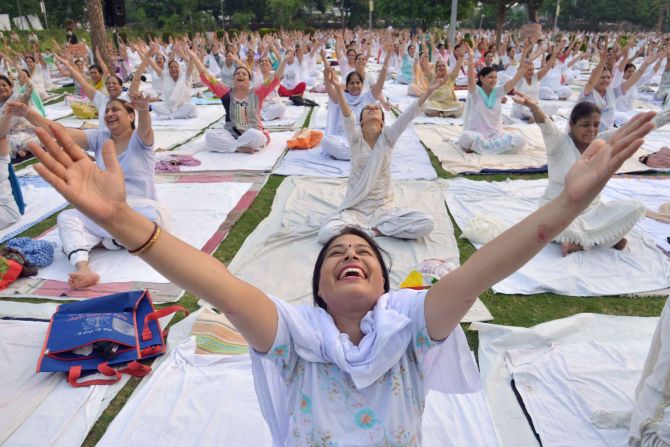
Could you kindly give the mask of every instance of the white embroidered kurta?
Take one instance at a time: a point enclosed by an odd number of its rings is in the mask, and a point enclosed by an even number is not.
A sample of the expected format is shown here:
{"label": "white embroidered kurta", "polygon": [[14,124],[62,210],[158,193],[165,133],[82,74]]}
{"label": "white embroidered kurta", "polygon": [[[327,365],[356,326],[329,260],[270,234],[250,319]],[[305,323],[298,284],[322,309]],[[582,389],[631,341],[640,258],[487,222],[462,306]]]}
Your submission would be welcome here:
{"label": "white embroidered kurta", "polygon": [[[560,243],[570,242],[582,245],[586,251],[597,245],[608,247],[615,245],[629,232],[644,213],[645,207],[640,201],[611,201],[604,204],[598,195],[586,209],[561,233],[557,236],[556,241]],[[545,123],[539,124],[547,150],[548,160],[548,172],[549,182],[539,205],[542,206],[557,197],[564,189],[565,176],[581,155],[570,136],[557,128],[553,121],[548,119]],[[598,137],[607,141],[615,131],[611,130],[602,134]]]}
{"label": "white embroidered kurta", "polygon": [[428,388],[455,394],[477,391],[480,387],[478,372],[461,328],[457,326],[445,342],[435,342],[429,337],[424,316],[424,302],[426,291],[403,290],[384,294],[360,322],[364,337],[357,346],[353,346],[347,335],[340,333],[330,315],[324,309],[307,306],[294,306],[273,297],[279,313],[277,333],[273,345],[267,354],[251,353],[255,385],[262,412],[272,433],[274,446],[368,446],[383,445],[416,446],[421,445],[421,420]]}

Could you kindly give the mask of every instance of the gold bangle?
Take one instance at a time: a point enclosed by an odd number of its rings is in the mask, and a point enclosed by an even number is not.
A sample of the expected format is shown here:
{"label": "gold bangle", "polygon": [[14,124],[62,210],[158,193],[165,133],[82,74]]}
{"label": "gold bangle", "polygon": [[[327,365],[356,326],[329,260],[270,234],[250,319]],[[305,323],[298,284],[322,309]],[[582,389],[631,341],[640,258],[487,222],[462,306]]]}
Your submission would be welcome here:
{"label": "gold bangle", "polygon": [[154,245],[161,233],[161,229],[159,225],[154,221],[154,228],[151,235],[147,241],[142,245],[138,248],[133,250],[128,250],[129,254],[137,256],[144,253],[150,249]]}

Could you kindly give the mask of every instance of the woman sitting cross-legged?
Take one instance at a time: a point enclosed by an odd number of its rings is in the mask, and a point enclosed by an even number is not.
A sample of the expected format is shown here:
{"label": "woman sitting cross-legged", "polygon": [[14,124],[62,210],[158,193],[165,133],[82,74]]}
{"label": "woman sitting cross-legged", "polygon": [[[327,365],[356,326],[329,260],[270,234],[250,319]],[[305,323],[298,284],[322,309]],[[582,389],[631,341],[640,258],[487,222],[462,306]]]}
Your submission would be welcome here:
{"label": "woman sitting cross-legged", "polygon": [[223,127],[210,129],[205,132],[205,139],[208,151],[232,153],[233,152],[252,153],[257,152],[270,142],[270,135],[263,128],[261,114],[264,100],[279,84],[285,68],[287,57],[291,54],[289,49],[270,83],[263,83],[252,89],[252,74],[246,66],[240,66],[235,70],[232,87],[227,86],[216,80],[211,76],[204,65],[191,50],[191,57],[199,71],[201,80],[214,94],[220,98],[225,109],[225,123]]}
{"label": "woman sitting cross-legged", "polygon": [[513,134],[503,131],[501,103],[503,99],[514,87],[524,75],[527,69],[527,64],[522,63],[513,78],[509,80],[501,87],[497,87],[497,71],[490,67],[483,68],[478,74],[475,73],[472,48],[470,51],[470,63],[468,69],[469,84],[467,101],[465,107],[463,132],[458,141],[459,147],[465,152],[474,152],[478,154],[490,154],[513,153],[518,152],[525,147],[525,138]]}
{"label": "woman sitting cross-legged", "polygon": [[367,104],[360,113],[359,125],[345,98],[341,85],[335,80],[333,71],[329,70],[325,74],[331,78],[327,81],[335,86],[342,115],[343,128],[351,151],[351,169],[348,181],[346,195],[337,212],[324,223],[319,232],[319,242],[324,243],[347,227],[358,227],[371,236],[389,236],[406,239],[417,239],[427,235],[433,230],[433,221],[430,216],[418,211],[394,208],[390,164],[395,144],[402,133],[410,123],[421,111],[421,107],[433,93],[447,82],[446,76],[434,80],[419,99],[415,101],[388,127],[384,127],[384,113],[380,104]]}
{"label": "woman sitting cross-legged", "polygon": [[[123,175],[111,142],[102,151],[107,170],[100,170],[62,130],[54,129],[58,143],[41,129],[36,130],[47,151],[34,144],[31,148],[42,163],[34,168],[75,207],[106,230],[123,246],[134,248],[144,260],[177,285],[213,304],[224,313],[249,344],[257,399],[276,446],[316,445],[327,439],[332,445],[420,445],[422,437],[421,426],[428,389],[452,393],[474,392],[479,389],[479,376],[459,323],[481,293],[520,268],[575,219],[590,204],[621,164],[637,150],[652,127],[652,114],[640,114],[607,142],[594,141],[568,173],[563,191],[555,198],[473,254],[464,264],[435,283],[429,290],[390,291],[389,274],[376,243],[365,233],[355,229],[346,229],[326,242],[318,256],[312,282],[316,306],[293,306],[234,276],[220,261],[186,244],[130,208],[126,202]],[[366,134],[359,133],[357,139],[366,140]],[[394,392],[397,383],[401,384],[400,392]]]}
{"label": "woman sitting cross-legged", "polygon": [[[526,95],[518,94],[513,98],[516,102],[529,108],[533,115],[534,120],[540,127],[547,151],[549,183],[540,202],[541,206],[560,196],[565,187],[566,177],[574,164],[578,162],[589,146],[598,138],[608,141],[616,134],[614,129],[599,133],[601,110],[591,102],[579,102],[571,112],[568,132],[559,130],[553,121],[545,115],[536,100]],[[626,236],[644,213],[646,208],[640,201],[625,200],[602,202],[597,195],[588,206],[566,229],[556,236],[555,241],[561,244],[563,256],[576,251],[589,250],[596,246],[611,247],[621,251],[626,245]],[[670,119],[670,110],[656,115],[652,122],[656,128],[667,124]]]}
{"label": "woman sitting cross-legged", "polygon": [[[155,166],[153,146],[154,140],[148,100],[140,94],[134,94],[133,104],[117,99],[108,100],[104,114],[106,129],[84,130],[70,128],[66,129],[54,122],[43,118],[40,114],[20,103],[12,103],[7,106],[15,116],[23,116],[38,128],[49,130],[59,136],[65,135],[79,146],[94,153],[99,168],[104,168],[110,164],[109,156],[114,157],[114,164],[120,167],[125,177],[123,188],[128,195],[128,202],[132,208],[146,218],[159,224],[165,224],[166,218],[163,208],[158,204],[154,178]],[[76,270],[69,275],[69,286],[76,290],[97,284],[100,276],[90,268],[89,261],[91,249],[102,247],[108,250],[120,250],[127,247],[103,228],[77,210],[64,210],[57,218],[59,233],[64,252]],[[114,149],[103,157],[103,152],[110,147]],[[134,122],[137,114],[138,125],[136,130]]]}

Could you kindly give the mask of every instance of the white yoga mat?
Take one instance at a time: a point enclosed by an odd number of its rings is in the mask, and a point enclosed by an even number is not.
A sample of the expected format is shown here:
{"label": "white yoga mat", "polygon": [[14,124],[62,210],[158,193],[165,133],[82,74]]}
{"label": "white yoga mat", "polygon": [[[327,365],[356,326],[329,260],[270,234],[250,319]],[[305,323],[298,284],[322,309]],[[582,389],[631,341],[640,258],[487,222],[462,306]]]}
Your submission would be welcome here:
{"label": "white yoga mat", "polygon": [[[493,286],[494,292],[512,294],[534,294],[546,292],[575,296],[619,295],[640,292],[660,290],[670,286],[670,259],[659,250],[651,236],[647,235],[641,227],[637,226],[627,235],[628,245],[623,251],[617,251],[609,248],[597,247],[589,251],[576,252],[562,258],[559,244],[550,244],[517,272]],[[547,183],[547,179],[494,182],[473,181],[459,178],[449,180],[446,195],[447,204],[458,226],[462,229],[476,214],[497,218],[507,228],[520,221],[535,210]]]}
{"label": "white yoga mat", "polygon": [[[419,180],[423,179],[430,180],[435,179],[437,175],[430,161],[429,156],[420,141],[414,129],[410,126],[401,136],[395,146],[395,150],[391,162],[391,174],[393,179],[400,180]],[[337,160],[323,153],[320,145],[310,150],[289,150],[273,173],[280,175],[295,175],[325,177],[348,177],[351,165],[350,161]]]}
{"label": "white yoga mat", "polygon": [[[546,407],[553,420],[537,419],[545,435],[542,439],[543,445],[580,446],[626,446],[626,430],[598,430],[591,422],[592,409],[614,410],[629,402],[637,382],[632,385],[632,376],[639,376],[658,318],[624,317],[593,314],[579,314],[574,316],[544,323],[530,328],[509,327],[475,322],[470,328],[479,331],[479,347],[478,358],[486,395],[501,445],[516,447],[532,447],[538,444],[509,384],[512,378],[528,385],[521,372],[513,376],[508,366],[510,355],[518,359],[519,367],[534,373],[533,379],[540,373],[544,380],[531,380],[533,385],[522,392],[535,403]],[[538,358],[526,357],[527,363],[520,361],[522,354],[538,353]],[[574,394],[584,385],[589,389],[581,394]],[[548,391],[551,387],[557,394],[552,396]],[[561,432],[552,431],[561,426]]]}
{"label": "white yoga mat", "polygon": [[[228,267],[230,271],[267,293],[293,303],[312,303],[311,280],[314,263],[321,247],[317,240],[318,227],[308,227],[308,219],[322,220],[336,209],[337,204],[341,203],[346,189],[345,180],[289,177],[278,188],[270,215],[250,234]],[[439,258],[459,265],[459,254],[450,220],[445,209],[442,197],[444,185],[442,180],[432,182],[422,181],[400,182],[394,185],[395,203],[399,206],[429,213],[435,218],[435,228],[427,238],[411,241],[384,237],[376,239],[380,246],[390,255],[392,264],[390,270],[391,289],[397,289],[408,273],[426,259]],[[490,313],[479,299],[463,321],[471,321],[491,319]]]}
{"label": "white yoga mat", "polygon": [[196,106],[197,112],[197,116],[194,118],[182,119],[168,119],[166,120],[158,119],[156,113],[152,111],[152,127],[155,129],[165,129],[198,130],[202,130],[221,119],[224,115],[224,107],[213,107],[202,105],[200,106]]}
{"label": "white yoga mat", "polygon": [[309,107],[290,105],[289,101],[283,101],[286,105],[286,111],[284,117],[280,119],[268,121],[263,121],[264,128],[269,131],[276,131],[296,129],[301,127],[310,111]]}
{"label": "white yoga mat", "polygon": [[49,445],[56,446],[68,446],[81,445],[89,431],[106,406],[127,381],[127,377],[116,384],[109,386],[94,386],[86,388],[73,388],[66,382],[64,374],[50,373],[36,373],[35,368],[49,322],[43,322],[12,320],[0,320],[0,408],[0,441],[5,446]]}
{"label": "white yoga mat", "polygon": [[60,102],[44,106],[46,114],[46,118],[53,120],[58,120],[66,117],[73,114],[72,110],[69,105],[65,104],[65,101]]}
{"label": "white yoga mat", "polygon": [[[609,181],[607,186],[603,193],[603,197],[607,200],[637,200],[642,202],[648,210],[657,212],[662,204],[670,203],[670,178],[667,180],[648,178],[614,178]],[[657,244],[665,250],[670,252],[670,244],[667,240],[670,235],[670,224],[660,222],[644,216],[636,225]]]}
{"label": "white yoga mat", "polygon": [[[540,129],[537,125],[521,124],[513,124],[504,128],[509,131],[522,136],[526,139],[526,145],[522,151],[512,154],[481,155],[474,153],[466,153],[457,147],[456,143],[462,132],[462,126],[452,125],[416,125],[415,127],[421,140],[437,157],[446,171],[456,174],[468,172],[478,172],[484,169],[513,170],[543,167],[547,163],[547,159],[545,146]],[[640,149],[634,156],[627,160],[617,172],[622,173],[649,171],[649,167],[639,162],[639,156],[647,154],[646,150]]]}
{"label": "white yoga mat", "polygon": [[[152,375],[145,385],[130,399],[108,428],[98,446],[136,445],[148,442],[159,445],[168,444],[175,446],[213,445],[225,440],[225,444],[233,446],[243,445],[266,446],[272,445],[271,436],[262,416],[254,388],[249,355],[231,357],[194,355],[195,343],[192,337],[178,347]],[[498,446],[489,412],[482,393],[450,396],[432,392],[428,394],[423,420],[423,446]]]}
{"label": "white yoga mat", "polygon": [[[18,447],[40,445],[59,447],[79,446],[83,443],[91,428],[115,396],[127,382],[130,376],[124,375],[120,381],[112,385],[100,385],[82,388],[75,388],[68,384],[64,373],[36,373],[35,369],[48,326],[48,322],[56,307],[53,303],[33,304],[2,301],[0,305],[0,316],[15,318],[38,318],[46,321],[0,320],[0,442],[4,446]],[[173,315],[160,319],[161,326],[165,327],[171,319]]]}
{"label": "white yoga mat", "polygon": [[407,95],[408,85],[398,83],[394,80],[389,79],[385,83],[383,90],[383,94],[386,95],[387,101],[401,110],[404,110],[417,98]]}
{"label": "white yoga mat", "polygon": [[1,230],[0,231],[0,242],[4,242],[25,231],[34,225],[46,219],[53,214],[67,206],[65,199],[54,189],[39,177],[25,176],[19,176],[19,180],[24,200],[26,204],[25,212],[17,222]]}
{"label": "white yoga mat", "polygon": [[286,150],[288,139],[294,134],[293,130],[286,132],[274,132],[270,133],[271,140],[269,144],[259,151],[252,154],[236,153],[226,153],[207,151],[204,134],[197,138],[177,148],[173,151],[157,154],[157,161],[162,158],[169,158],[173,154],[185,154],[192,155],[202,163],[198,166],[180,166],[180,172],[211,171],[245,170],[250,171],[269,171],[276,165],[277,161]]}
{"label": "white yoga mat", "polygon": [[[213,235],[250,187],[250,183],[169,183],[156,185],[160,202],[170,211],[170,232],[194,247],[201,248]],[[97,249],[92,252],[90,263],[91,269],[100,275],[100,283],[135,281],[165,283],[170,282],[138,257],[130,255],[125,250],[115,251]],[[62,251],[58,230],[54,229],[43,238],[57,244],[53,263],[49,267],[39,270],[37,277],[45,279],[68,281],[68,274],[75,270]]]}

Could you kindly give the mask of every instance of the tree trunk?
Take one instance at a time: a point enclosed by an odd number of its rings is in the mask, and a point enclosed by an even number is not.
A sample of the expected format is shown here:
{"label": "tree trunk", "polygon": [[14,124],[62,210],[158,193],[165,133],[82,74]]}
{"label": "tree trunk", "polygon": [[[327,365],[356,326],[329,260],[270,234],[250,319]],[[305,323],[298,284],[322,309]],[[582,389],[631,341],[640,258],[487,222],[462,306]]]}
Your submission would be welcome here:
{"label": "tree trunk", "polygon": [[667,10],[667,6],[662,4],[659,8],[658,14],[659,14],[658,20],[656,26],[656,31],[658,32],[662,32],[665,19],[666,12]]}
{"label": "tree trunk", "polygon": [[539,4],[533,1],[529,1],[526,5],[527,7],[528,17],[530,22],[533,23],[539,23]]}
{"label": "tree trunk", "polygon": [[506,16],[507,9],[506,5],[505,0],[498,0],[497,7],[496,32],[496,48],[499,48],[501,43],[502,37],[502,33]]}
{"label": "tree trunk", "polygon": [[92,45],[92,49],[95,55],[95,48],[98,48],[103,59],[106,65],[112,70],[114,66],[107,47],[107,40],[105,24],[101,0],[86,0],[86,15],[90,30]]}

